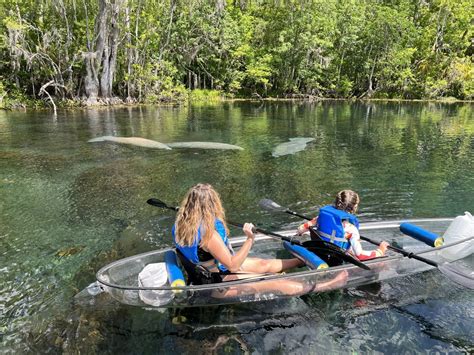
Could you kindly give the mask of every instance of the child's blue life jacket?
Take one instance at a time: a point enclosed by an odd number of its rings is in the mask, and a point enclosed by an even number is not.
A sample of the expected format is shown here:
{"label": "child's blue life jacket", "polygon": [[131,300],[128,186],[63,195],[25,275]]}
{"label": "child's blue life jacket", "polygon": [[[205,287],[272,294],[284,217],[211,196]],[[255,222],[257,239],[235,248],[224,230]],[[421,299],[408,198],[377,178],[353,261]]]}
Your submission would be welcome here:
{"label": "child's blue life jacket", "polygon": [[359,222],[355,215],[337,209],[329,204],[328,206],[321,207],[317,221],[317,232],[322,239],[332,243],[347,251],[350,247],[350,241],[345,237],[345,233],[342,221],[347,220],[352,224],[359,228]]}

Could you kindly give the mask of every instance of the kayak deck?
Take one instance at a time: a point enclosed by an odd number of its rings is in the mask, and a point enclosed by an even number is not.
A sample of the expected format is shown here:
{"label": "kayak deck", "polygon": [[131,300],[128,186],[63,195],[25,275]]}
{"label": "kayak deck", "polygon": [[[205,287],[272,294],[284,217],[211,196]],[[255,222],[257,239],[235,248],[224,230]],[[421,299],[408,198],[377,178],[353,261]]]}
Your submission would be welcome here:
{"label": "kayak deck", "polygon": [[[390,252],[385,257],[364,262],[372,270],[365,270],[351,264],[347,264],[320,270],[309,270],[304,267],[280,274],[263,275],[259,277],[208,285],[192,285],[181,287],[164,286],[160,287],[139,287],[138,275],[146,265],[163,262],[166,252],[172,248],[148,252],[116,261],[98,271],[97,279],[106,292],[121,303],[145,307],[183,307],[217,305],[260,301],[301,295],[306,293],[327,291],[342,288],[347,288],[409,275],[427,270],[434,267],[420,261],[407,258],[398,253]],[[384,240],[429,259],[441,263],[461,259],[471,254],[474,249],[474,237],[455,240],[446,240],[444,246],[433,248],[411,238],[402,235],[398,229],[400,220],[387,222],[374,222],[361,225],[361,234],[380,241]],[[268,258],[288,258],[292,257],[283,247],[281,241],[267,236],[257,235],[255,244],[249,255]],[[442,235],[453,219],[448,217],[440,219],[421,219],[409,221],[438,234]],[[245,237],[230,238],[233,247],[238,247],[245,241]],[[293,235],[293,231],[285,231],[280,233],[289,236]],[[368,249],[376,248],[367,244],[363,245]]]}

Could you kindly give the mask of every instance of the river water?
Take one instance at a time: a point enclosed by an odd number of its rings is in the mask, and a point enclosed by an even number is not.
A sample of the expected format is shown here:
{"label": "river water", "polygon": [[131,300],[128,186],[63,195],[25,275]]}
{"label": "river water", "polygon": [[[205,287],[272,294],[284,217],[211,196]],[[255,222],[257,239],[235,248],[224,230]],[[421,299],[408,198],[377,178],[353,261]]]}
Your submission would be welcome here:
{"label": "river water", "polygon": [[[157,197],[170,204],[178,203],[187,189],[197,182],[210,182],[220,192],[229,219],[252,222],[267,229],[295,228],[301,221],[289,215],[272,215],[259,209],[258,201],[265,196],[302,213],[315,214],[320,206],[331,203],[336,192],[345,188],[356,190],[361,195],[360,220],[367,221],[401,218],[455,216],[467,210],[474,211],[474,122],[472,104],[407,103],[263,103],[236,102],[182,107],[150,107],[62,111],[55,117],[49,112],[0,112],[0,190],[1,312],[0,337],[2,353],[242,353],[309,353],[338,353],[379,351],[385,353],[437,353],[474,351],[474,299],[470,292],[452,283],[435,270],[425,273],[365,287],[264,303],[179,310],[156,311],[120,305],[101,294],[92,302],[76,302],[73,296],[93,281],[98,268],[116,259],[169,245],[173,214],[146,205],[147,198]],[[210,141],[234,144],[243,147],[242,151],[184,149],[158,150],[108,143],[88,143],[88,139],[106,135],[143,137],[165,143],[183,141]],[[302,152],[272,157],[274,147],[296,137],[314,138]],[[462,262],[474,268],[472,256]]]}

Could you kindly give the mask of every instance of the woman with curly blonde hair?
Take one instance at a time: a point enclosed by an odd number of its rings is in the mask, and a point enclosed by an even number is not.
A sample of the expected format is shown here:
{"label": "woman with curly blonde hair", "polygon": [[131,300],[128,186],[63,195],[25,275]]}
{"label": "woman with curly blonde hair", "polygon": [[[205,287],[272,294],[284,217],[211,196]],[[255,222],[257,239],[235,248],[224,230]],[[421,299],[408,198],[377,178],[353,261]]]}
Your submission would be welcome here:
{"label": "woman with curly blonde hair", "polygon": [[245,223],[243,230],[247,238],[238,251],[234,252],[231,247],[228,238],[229,232],[225,220],[225,214],[219,194],[208,184],[197,184],[188,191],[180,206],[173,232],[176,247],[188,260],[195,265],[204,267],[207,271],[221,275],[221,281],[232,279],[247,277],[251,274],[276,273],[302,265],[301,261],[295,258],[291,259],[267,259],[247,257],[254,241],[253,224]]}

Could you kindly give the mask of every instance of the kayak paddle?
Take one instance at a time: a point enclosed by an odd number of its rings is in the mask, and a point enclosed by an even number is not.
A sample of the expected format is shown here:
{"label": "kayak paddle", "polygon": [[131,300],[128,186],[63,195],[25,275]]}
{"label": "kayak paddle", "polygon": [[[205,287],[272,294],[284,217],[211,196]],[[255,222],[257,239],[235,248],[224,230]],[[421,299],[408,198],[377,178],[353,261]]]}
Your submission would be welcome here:
{"label": "kayak paddle", "polygon": [[[330,254],[337,256],[346,261],[364,269],[369,270],[371,269],[368,266],[362,263],[358,260],[349,255],[345,251],[338,250],[337,246],[331,244],[323,241],[310,241],[302,242],[291,237],[284,236],[280,234],[265,230],[260,228],[254,227],[253,230],[255,232],[270,236],[275,237],[293,244],[299,245],[305,248],[310,249],[316,249],[324,252]],[[168,209],[177,211],[180,209],[177,207],[169,206],[161,200],[155,198],[151,198],[147,200],[148,205],[149,204],[156,207]],[[234,226],[239,228],[243,228],[243,224],[227,220],[227,223]]]}
{"label": "kayak paddle", "polygon": [[[460,265],[456,266],[447,262],[441,263],[441,264],[434,261],[417,255],[413,253],[397,247],[389,245],[388,248],[399,253],[400,253],[409,258],[412,258],[426,263],[437,268],[443,274],[447,277],[454,282],[470,289],[474,289],[474,272]],[[380,243],[374,240],[361,236],[361,240],[362,239],[374,245],[379,245]]]}
{"label": "kayak paddle", "polygon": [[[440,264],[432,260],[424,258],[406,250],[389,245],[388,248],[409,258],[412,258],[435,267],[448,278],[454,282],[470,289],[474,289],[474,272],[466,268],[460,266],[456,266],[446,262]],[[313,220],[308,216],[302,215],[290,210],[290,209],[281,206],[275,202],[269,199],[263,199],[258,203],[261,207],[269,211],[274,211],[287,213],[308,220]],[[381,243],[363,236],[360,236],[361,239],[377,246]]]}

